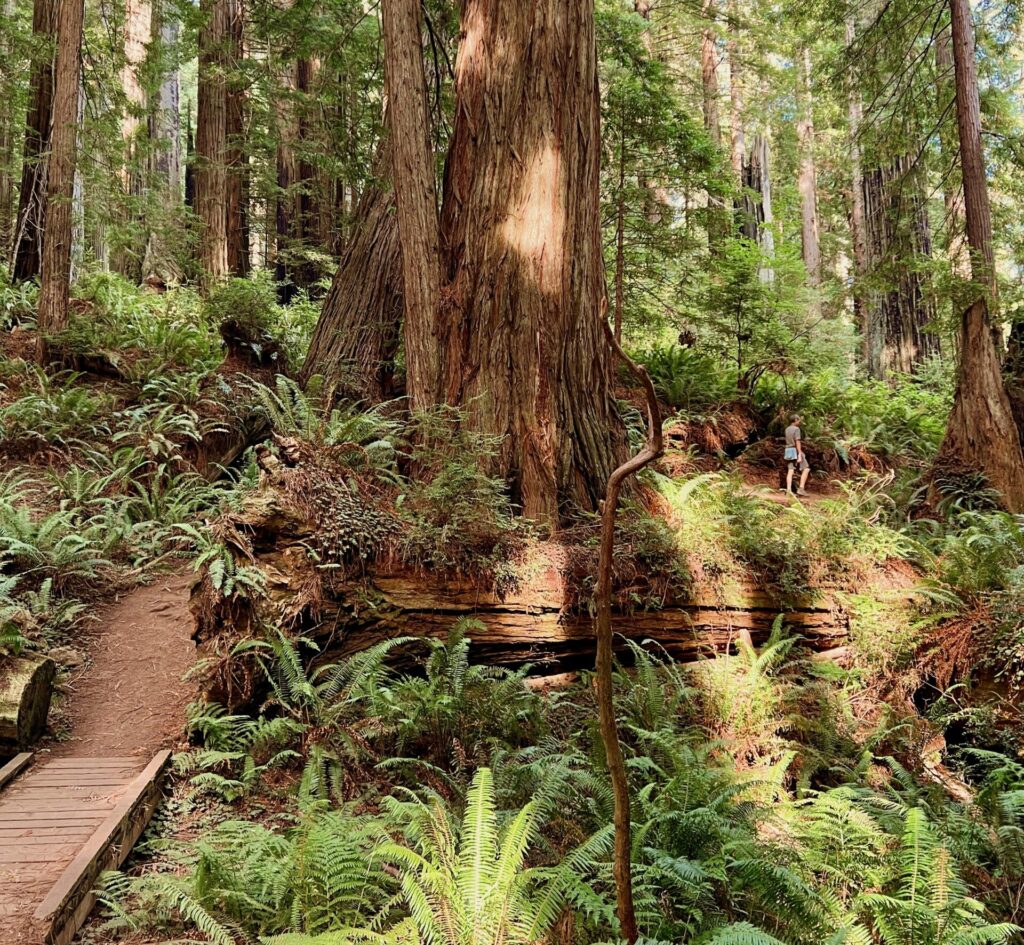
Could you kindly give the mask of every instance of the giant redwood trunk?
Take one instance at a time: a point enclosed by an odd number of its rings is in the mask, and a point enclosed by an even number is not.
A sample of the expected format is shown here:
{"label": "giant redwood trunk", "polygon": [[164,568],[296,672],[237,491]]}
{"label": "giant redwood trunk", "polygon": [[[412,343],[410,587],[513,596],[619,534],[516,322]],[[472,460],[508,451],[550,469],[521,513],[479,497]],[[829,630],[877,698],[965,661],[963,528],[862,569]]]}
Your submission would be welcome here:
{"label": "giant redwood trunk", "polygon": [[227,198],[228,194],[227,156],[227,72],[230,64],[229,41],[233,0],[202,0],[200,8],[203,19],[199,34],[199,68],[194,180],[195,192],[195,208],[199,221],[197,258],[207,282],[211,283],[223,278],[228,272]]}
{"label": "giant redwood trunk", "polygon": [[863,173],[863,200],[867,267],[871,274],[871,287],[863,293],[866,362],[869,373],[877,379],[894,380],[894,374],[911,374],[924,359],[938,352],[938,337],[927,330],[936,313],[935,297],[929,290],[919,261],[930,257],[931,245],[925,182],[909,156],[903,156],[882,168]]}
{"label": "giant redwood trunk", "polygon": [[[816,290],[821,285],[822,273],[817,192],[817,171],[814,151],[815,137],[813,114],[813,93],[810,52],[806,46],[803,51],[801,79],[801,114],[797,127],[800,150],[800,163],[798,183],[801,209],[801,238],[802,254],[809,285]],[[820,309],[820,300],[815,297],[811,306],[816,310]]]}
{"label": "giant redwood trunk", "polygon": [[[322,309],[301,374],[304,384],[315,374],[324,375],[330,383],[352,397],[369,402],[378,402],[390,396],[403,307],[401,255],[393,194],[389,187],[370,183],[363,190],[338,267]],[[374,162],[378,171],[389,166],[389,156],[383,147]]]}
{"label": "giant redwood trunk", "polygon": [[498,467],[527,516],[554,523],[565,508],[574,505],[595,508],[625,443],[610,387],[609,351],[603,325],[604,278],[599,207],[600,127],[593,3],[588,0],[538,0],[530,5],[498,0],[466,0],[455,77],[456,117],[446,169],[441,228],[448,286],[442,316],[443,400],[462,407],[470,427],[501,438]]}
{"label": "giant redwood trunk", "polygon": [[413,409],[424,409],[436,403],[438,394],[438,360],[437,327],[441,296],[440,239],[434,164],[429,137],[429,122],[423,60],[420,0],[387,0],[383,5],[383,27],[385,39],[393,180],[403,263],[404,329],[408,397]]}
{"label": "giant redwood trunk", "polygon": [[47,337],[67,327],[72,240],[72,208],[77,144],[82,45],[84,21],[84,0],[60,0],[57,50],[55,59],[52,127],[47,177],[47,195],[42,254],[42,275],[38,307],[38,359],[45,364]]}
{"label": "giant redwood trunk", "polygon": [[33,58],[23,153],[21,183],[14,237],[12,275],[14,281],[24,281],[39,277],[47,184],[46,176],[53,98],[54,43],[56,39],[59,0],[34,0],[32,29],[35,51]]}
{"label": "giant redwood trunk", "polygon": [[225,104],[225,151],[226,181],[225,224],[228,273],[243,277],[249,270],[249,167],[245,144],[247,103],[240,67],[244,54],[244,14],[242,4],[236,0],[231,0],[228,11],[227,61],[230,67],[230,73],[224,86]]}
{"label": "giant redwood trunk", "polygon": [[[717,149],[721,146],[721,127],[720,123],[717,40],[714,27],[715,11],[710,0],[703,0],[701,14],[705,21],[701,34],[701,66],[704,125],[712,142]],[[709,195],[707,230],[710,249],[714,254],[729,231],[729,214],[718,196]]]}
{"label": "giant redwood trunk", "polygon": [[967,232],[974,281],[978,298],[963,316],[957,389],[939,461],[984,473],[992,486],[1001,492],[1010,510],[1024,511],[1024,461],[1018,429],[1014,421],[989,318],[989,301],[995,299],[995,277],[991,222],[981,136],[980,110],[970,0],[950,0],[957,115]]}
{"label": "giant redwood trunk", "polygon": [[[862,153],[860,137],[863,118],[863,104],[855,73],[851,69],[848,73],[847,102],[848,114],[848,132],[851,190],[849,218],[854,267],[853,305],[855,322],[860,333],[862,362],[867,365],[869,358],[869,337],[866,307],[863,296],[863,283],[868,267],[866,219]],[[847,52],[849,56],[856,40],[856,21],[851,15],[845,22],[845,38]]]}

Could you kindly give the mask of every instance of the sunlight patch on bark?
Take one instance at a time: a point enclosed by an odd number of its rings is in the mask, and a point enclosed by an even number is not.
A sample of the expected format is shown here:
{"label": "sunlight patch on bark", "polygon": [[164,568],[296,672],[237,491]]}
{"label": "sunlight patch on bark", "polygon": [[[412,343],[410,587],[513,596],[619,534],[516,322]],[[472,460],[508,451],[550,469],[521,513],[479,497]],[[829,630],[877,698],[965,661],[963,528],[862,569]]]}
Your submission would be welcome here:
{"label": "sunlight patch on bark", "polygon": [[562,178],[561,153],[555,145],[548,141],[527,162],[520,186],[501,225],[501,232],[507,244],[532,265],[536,273],[537,284],[542,293],[560,292],[563,261],[563,239],[565,227],[565,209],[562,197]]}

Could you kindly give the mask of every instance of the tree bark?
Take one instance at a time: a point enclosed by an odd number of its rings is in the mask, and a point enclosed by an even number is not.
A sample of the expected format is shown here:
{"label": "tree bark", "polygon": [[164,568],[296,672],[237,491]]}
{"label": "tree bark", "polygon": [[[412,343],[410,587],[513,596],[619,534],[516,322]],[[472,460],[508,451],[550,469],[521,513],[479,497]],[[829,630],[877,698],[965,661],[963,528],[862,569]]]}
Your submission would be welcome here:
{"label": "tree bark", "polygon": [[[743,117],[743,91],[742,64],[740,59],[739,32],[737,20],[737,0],[730,0],[728,8],[728,31],[727,54],[729,66],[730,112],[730,161],[733,171],[735,185],[743,187],[743,170],[746,147]],[[738,207],[742,202],[742,196],[737,202]]]}
{"label": "tree bark", "polygon": [[227,165],[227,108],[226,85],[230,61],[228,53],[233,0],[201,0],[202,25],[199,32],[199,69],[197,121],[195,141],[196,159],[194,172],[195,208],[200,224],[197,260],[202,268],[204,285],[208,288],[228,274],[227,200],[228,196]]}
{"label": "tree bark", "polygon": [[403,260],[404,337],[407,372],[407,392],[412,409],[424,409],[437,402],[439,375],[437,331],[441,292],[441,257],[434,163],[429,138],[429,126],[422,46],[420,1],[416,0],[385,0],[382,8],[388,90],[393,182]]}
{"label": "tree bark", "polygon": [[[940,146],[947,172],[943,177],[943,197],[945,213],[945,248],[953,274],[958,280],[966,281],[970,279],[971,267],[968,247],[966,242],[964,198],[958,175],[953,173],[953,165],[958,163],[958,143],[956,130],[952,123],[944,121],[940,127]],[[946,25],[936,37],[935,50],[939,113],[943,114],[951,104],[955,105],[954,68],[951,29]]]}
{"label": "tree bark", "polygon": [[247,103],[244,82],[240,69],[244,56],[244,10],[239,0],[228,0],[228,25],[226,62],[230,72],[224,84],[225,108],[225,181],[226,188],[225,215],[227,270],[233,276],[246,276],[250,267],[249,226],[249,163],[245,145]]}
{"label": "tree bark", "polygon": [[[350,235],[322,309],[301,374],[304,384],[315,374],[324,375],[330,383],[355,399],[375,404],[392,395],[392,381],[403,307],[401,254],[393,190],[372,182],[364,189],[355,213]],[[385,145],[378,150],[375,166],[379,171],[390,167],[389,154]]]}
{"label": "tree bark", "polygon": [[33,7],[33,36],[38,56],[33,60],[22,165],[22,173],[13,249],[12,279],[17,282],[38,278],[40,272],[43,222],[47,189],[47,166],[50,147],[51,112],[53,107],[54,45],[56,40],[59,0],[35,0]]}
{"label": "tree bark", "polygon": [[14,753],[25,750],[41,738],[45,732],[56,672],[54,660],[32,656],[6,658],[0,662],[0,754]]}
{"label": "tree bark", "polygon": [[[705,24],[701,32],[701,71],[704,126],[716,149],[720,149],[722,142],[720,119],[718,71],[718,52],[714,25],[715,13],[711,0],[703,0],[701,11]],[[729,230],[728,214],[719,197],[709,194],[708,220],[707,225],[709,246],[713,254],[717,251]]]}
{"label": "tree bark", "polygon": [[599,208],[600,124],[593,3],[588,0],[539,0],[531,5],[469,0],[463,8],[462,35],[456,67],[456,118],[446,169],[441,231],[448,279],[442,341],[444,401],[461,406],[469,427],[502,439],[496,471],[509,481],[513,497],[528,517],[555,524],[568,506],[595,508],[624,445],[624,432],[611,395],[609,352],[603,324],[604,275]]}
{"label": "tree bark", "polygon": [[131,281],[138,282],[142,279],[142,263],[145,246],[139,233],[142,225],[137,205],[145,186],[145,163],[140,156],[139,141],[147,106],[147,94],[142,81],[141,70],[145,64],[147,48],[152,36],[152,8],[148,0],[125,0],[124,8],[125,12],[123,46],[124,58],[121,73],[122,90],[126,101],[126,107],[121,117],[121,132],[124,150],[124,162],[121,172],[121,183],[127,200],[126,205],[118,210],[124,233],[113,255],[113,269]]}
{"label": "tree bark", "polygon": [[67,328],[71,255],[73,238],[72,215],[78,127],[77,121],[81,73],[81,55],[84,20],[84,0],[59,0],[58,41],[55,64],[52,123],[47,178],[45,229],[43,238],[38,318],[37,359],[45,365],[47,354],[47,338]]}
{"label": "tree bark", "polygon": [[[0,102],[0,263],[6,267],[10,259],[9,255],[13,244],[14,222],[14,183],[12,169],[15,147],[15,127],[17,107],[12,100],[13,85],[4,82],[4,100]],[[17,55],[12,38],[0,38],[0,53],[9,64],[14,64]],[[5,21],[9,21],[14,14],[14,0],[3,0],[0,10]]]}
{"label": "tree bark", "polygon": [[157,0],[153,9],[151,40],[151,50],[157,50],[161,71],[158,90],[150,104],[148,116],[148,135],[151,146],[149,165],[149,182],[157,204],[161,209],[149,231],[142,271],[146,284],[164,286],[179,281],[182,274],[164,237],[164,231],[182,205],[182,149],[180,129],[180,74],[177,51],[179,24],[169,0]]}
{"label": "tree bark", "polygon": [[[853,299],[854,318],[860,333],[862,363],[868,364],[870,353],[867,308],[864,299],[863,281],[868,269],[867,240],[863,164],[860,137],[863,118],[863,107],[857,82],[851,70],[849,74],[847,94],[848,120],[848,144],[851,178],[850,219],[850,231],[854,262],[854,276]],[[845,26],[846,53],[851,54],[856,38],[856,24],[853,17],[848,17]]]}
{"label": "tree bark", "polygon": [[312,62],[307,58],[299,58],[286,81],[291,94],[279,107],[278,181],[276,216],[277,249],[275,278],[281,285],[281,302],[289,302],[300,288],[307,288],[315,279],[315,270],[308,262],[308,251],[318,241],[313,211],[313,193],[316,183],[314,171],[305,154],[313,145],[310,139],[310,122],[307,114],[313,71]]}
{"label": "tree bark", "polygon": [[614,700],[612,608],[612,582],[616,513],[623,483],[663,454],[662,422],[656,394],[648,373],[626,357],[614,336],[608,336],[616,353],[643,387],[646,396],[648,413],[648,439],[644,448],[613,471],[608,481],[601,516],[601,530],[596,599],[596,654],[595,669],[600,728],[614,796],[614,874],[617,896],[617,910],[621,934],[630,945],[639,937],[632,890],[631,861],[631,823],[628,779],[619,741]]}
{"label": "tree bark", "polygon": [[1010,511],[1024,510],[1024,458],[992,333],[988,305],[996,301],[994,259],[989,205],[982,147],[979,99],[971,14],[969,0],[950,0],[958,127],[965,202],[966,225],[974,283],[978,297],[964,315],[961,329],[960,360],[957,389],[938,463],[984,473],[992,487],[1000,491]]}
{"label": "tree bark", "polygon": [[766,134],[759,133],[752,136],[749,152],[744,159],[743,174],[742,207],[740,225],[741,235],[759,245],[766,260],[761,269],[760,276],[762,282],[771,283],[775,278],[769,261],[774,255],[773,211],[771,191],[770,142]]}
{"label": "tree bark", "polygon": [[866,364],[869,374],[879,380],[896,381],[896,375],[913,373],[921,362],[938,352],[938,336],[926,330],[936,315],[935,297],[930,291],[918,260],[931,257],[931,245],[927,201],[927,182],[910,157],[904,156],[881,168],[863,174],[863,203],[865,215],[867,269],[872,275],[872,287],[861,296],[864,310]]}
{"label": "tree bark", "polygon": [[809,284],[814,294],[812,309],[820,312],[820,300],[816,294],[821,284],[822,274],[817,193],[817,172],[814,152],[815,140],[813,113],[814,106],[810,50],[805,46],[802,57],[801,82],[801,115],[797,125],[800,154],[800,164],[798,185],[801,209],[801,232],[802,254]]}
{"label": "tree bark", "polygon": [[995,308],[997,301],[996,275],[992,237],[992,227],[983,146],[973,23],[969,0],[950,0],[957,119],[960,148],[966,229],[972,276],[980,292],[987,294],[990,312]]}

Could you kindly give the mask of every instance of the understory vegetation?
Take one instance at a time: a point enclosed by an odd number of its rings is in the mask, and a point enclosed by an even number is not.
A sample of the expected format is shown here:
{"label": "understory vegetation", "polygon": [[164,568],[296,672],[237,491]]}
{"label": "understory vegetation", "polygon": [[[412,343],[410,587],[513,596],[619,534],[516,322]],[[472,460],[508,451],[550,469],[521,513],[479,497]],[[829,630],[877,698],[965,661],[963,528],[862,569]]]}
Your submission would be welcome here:
{"label": "understory vegetation", "polygon": [[[620,608],[636,613],[695,594],[731,600],[739,587],[758,589],[778,613],[769,638],[733,634],[731,650],[676,664],[659,646],[632,639],[621,651],[616,692],[633,803],[636,903],[645,942],[773,943],[888,943],[1010,942],[1024,920],[1024,772],[1015,759],[1021,724],[1011,698],[1024,674],[1024,523],[958,480],[930,497],[917,487],[927,451],[936,449],[934,414],[949,393],[940,376],[881,394],[874,385],[816,375],[808,446],[836,464],[818,483],[827,492],[809,505],[774,500],[773,468],[761,446],[778,433],[788,397],[767,380],[747,399],[678,407],[668,423],[670,452],[622,509],[616,545],[616,593]],[[253,623],[232,644],[227,659],[253,667],[252,700],[229,708],[208,697],[192,707],[187,729],[192,747],[176,756],[177,790],[135,869],[104,878],[101,899],[107,912],[95,935],[130,941],[135,934],[231,944],[337,945],[338,942],[611,942],[618,938],[610,863],[612,800],[606,780],[590,679],[559,691],[536,691],[527,683],[534,669],[479,665],[472,647],[483,626],[471,619],[453,623],[440,640],[401,635],[339,660],[288,624]],[[375,571],[430,573],[514,598],[536,579],[535,553],[551,536],[517,516],[503,482],[488,471],[498,444],[463,430],[456,411],[409,415],[398,401],[367,409],[334,398],[318,380],[304,388],[280,373],[265,381],[239,375],[218,353],[216,310],[191,296],[137,297],[117,280],[90,282],[87,301],[95,316],[80,356],[102,351],[111,369],[42,373],[12,353],[3,361],[0,407],[7,460],[0,485],[0,643],[9,654],[81,646],[90,603],[113,587],[146,580],[184,557],[216,594],[239,605],[267,594],[267,574],[238,551],[226,523],[260,497],[264,482],[286,466],[290,494],[317,527],[309,551],[323,582],[369,578]],[[572,607],[586,613],[593,590],[595,523],[584,516],[559,535]],[[786,612],[801,607],[840,609],[849,616],[849,643],[833,662],[813,658],[814,641],[791,627]],[[265,443],[212,470],[206,453],[239,417],[264,425]],[[735,458],[707,443],[740,403],[752,426]],[[661,390],[690,385],[688,360],[645,356]],[[975,799],[951,797],[935,765]],[[950,743],[939,761],[932,746],[944,732]],[[974,698],[971,683],[984,680],[992,694]],[[264,297],[268,325],[277,303]]]}

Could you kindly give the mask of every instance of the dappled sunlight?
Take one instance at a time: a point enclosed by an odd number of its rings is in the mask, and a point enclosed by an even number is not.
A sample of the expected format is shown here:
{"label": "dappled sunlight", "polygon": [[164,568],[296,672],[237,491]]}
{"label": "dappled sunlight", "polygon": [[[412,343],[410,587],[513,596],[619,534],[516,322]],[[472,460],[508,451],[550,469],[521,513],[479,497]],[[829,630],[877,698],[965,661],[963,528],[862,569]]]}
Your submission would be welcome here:
{"label": "dappled sunlight", "polygon": [[564,251],[565,209],[561,196],[563,183],[561,151],[549,140],[528,160],[518,193],[514,196],[500,229],[506,243],[535,268],[537,287],[545,294],[559,291]]}

